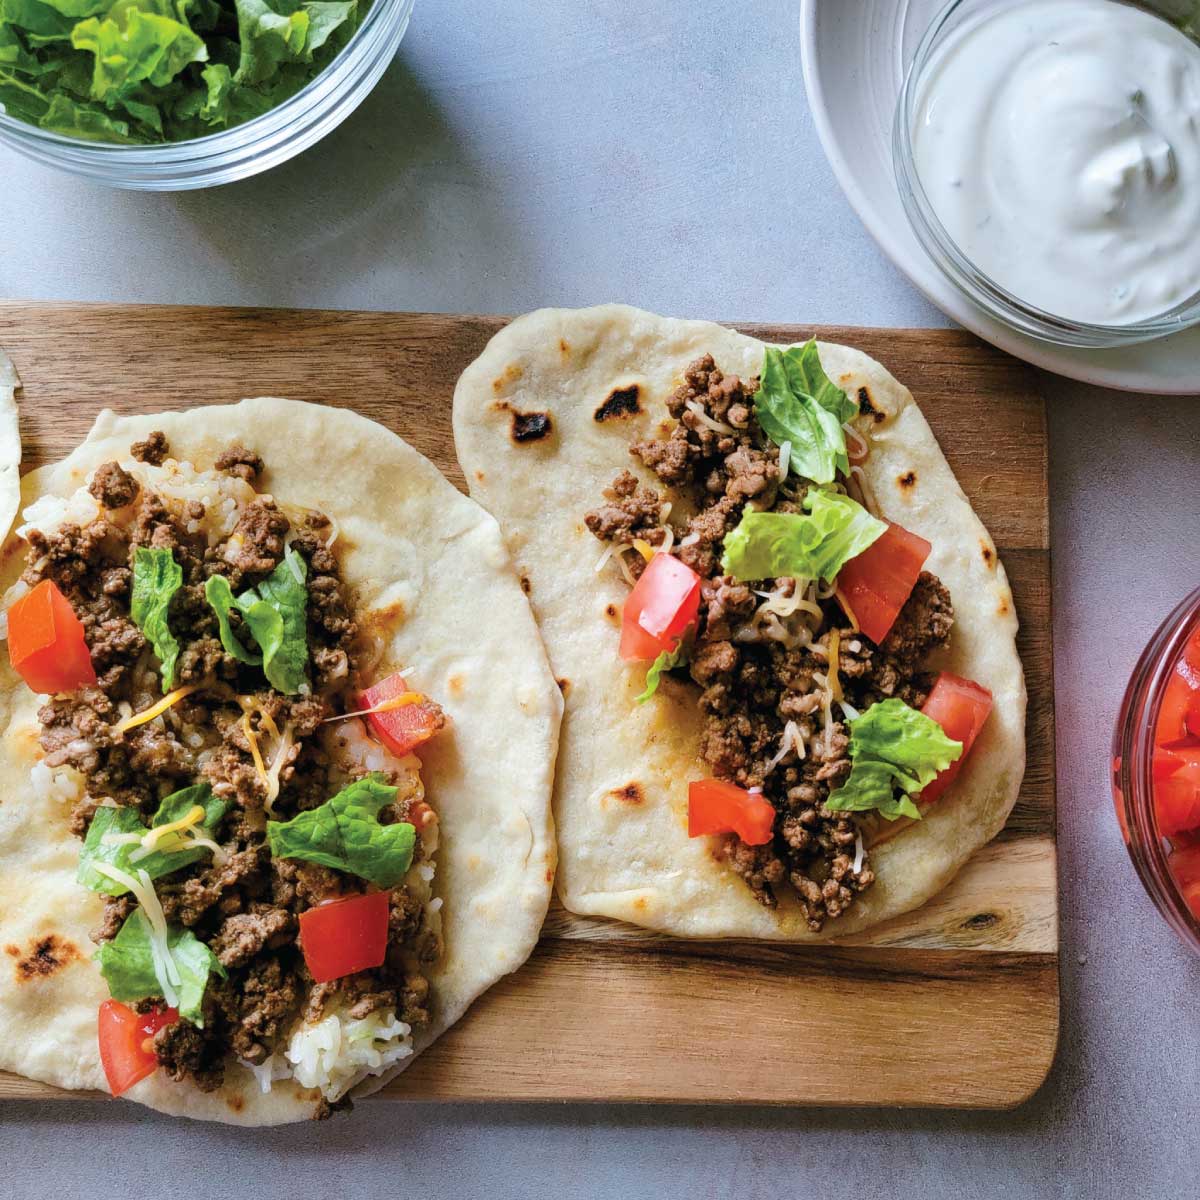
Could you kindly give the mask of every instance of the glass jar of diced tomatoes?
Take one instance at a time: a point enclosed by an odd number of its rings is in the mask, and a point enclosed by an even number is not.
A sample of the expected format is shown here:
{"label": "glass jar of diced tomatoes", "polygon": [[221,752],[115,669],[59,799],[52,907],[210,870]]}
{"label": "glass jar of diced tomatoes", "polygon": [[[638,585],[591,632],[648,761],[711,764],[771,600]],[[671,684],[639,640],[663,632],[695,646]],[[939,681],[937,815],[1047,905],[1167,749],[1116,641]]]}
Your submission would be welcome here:
{"label": "glass jar of diced tomatoes", "polygon": [[1200,592],[1198,588],[1166,619],[1149,642],[1134,671],[1118,717],[1113,746],[1113,788],[1118,820],[1132,861],[1152,901],[1184,941],[1200,954]]}

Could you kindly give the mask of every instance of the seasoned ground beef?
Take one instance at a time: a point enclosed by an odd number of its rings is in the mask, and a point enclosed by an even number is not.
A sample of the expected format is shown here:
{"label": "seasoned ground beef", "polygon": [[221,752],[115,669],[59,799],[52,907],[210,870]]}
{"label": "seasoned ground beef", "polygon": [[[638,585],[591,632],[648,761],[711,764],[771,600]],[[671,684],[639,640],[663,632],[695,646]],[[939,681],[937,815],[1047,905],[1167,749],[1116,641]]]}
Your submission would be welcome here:
{"label": "seasoned ground beef", "polygon": [[230,538],[224,557],[232,567],[231,582],[235,587],[244,582],[252,583],[273,571],[283,558],[285,537],[290,527],[288,519],[269,498],[257,498],[245,507]]}
{"label": "seasoned ground beef", "polygon": [[[167,794],[205,782],[228,807],[214,834],[220,850],[153,881],[168,922],[191,931],[214,952],[228,977],[209,976],[203,1030],[183,1019],[155,1035],[155,1053],[172,1079],[190,1078],[205,1091],[220,1086],[230,1054],[258,1064],[281,1049],[282,1038],[304,1013],[315,1019],[335,1000],[362,1015],[387,1007],[413,1026],[429,1021],[429,990],[422,968],[441,953],[421,900],[401,886],[391,890],[387,958],[379,968],[320,986],[308,974],[297,940],[300,914],[324,900],[363,891],[363,879],[316,863],[272,857],[266,843],[267,819],[285,820],[324,803],[347,782],[346,768],[333,763],[321,734],[326,719],[352,707],[358,687],[354,647],[359,630],[343,588],[333,523],[321,513],[310,513],[293,525],[271,498],[261,495],[244,506],[229,537],[211,546],[204,530],[205,505],[163,496],[110,461],[98,468],[88,489],[107,512],[85,528],[68,523],[49,535],[30,530],[25,584],[54,580],[80,618],[98,676],[97,685],[47,699],[38,713],[44,762],[51,768],[70,766],[84,775],[87,791],[68,816],[70,831],[84,839],[101,803],[134,806],[147,822]],[[213,574],[225,575],[236,590],[257,584],[282,561],[287,539],[307,565],[309,682],[302,695],[284,696],[268,686],[261,667],[242,663],[225,652],[204,587]],[[163,696],[159,663],[130,612],[133,559],[141,546],[170,550],[184,577],[169,606],[168,626],[180,644],[175,683],[194,689],[157,718],[121,731],[121,718],[148,708]],[[93,940],[111,942],[138,905],[130,895],[108,898]],[[253,484],[265,468],[258,454],[234,445],[217,459],[217,468]],[[132,448],[136,460],[160,465],[170,453],[165,437],[156,432]],[[420,829],[428,807],[403,799],[381,815],[384,821],[410,820]],[[268,806],[268,786],[255,755],[271,765],[279,785]],[[237,611],[230,616],[235,633],[248,634]]]}
{"label": "seasoned ground beef", "polygon": [[159,1030],[154,1039],[154,1051],[160,1065],[164,1068],[171,1079],[177,1082],[190,1078],[201,1091],[210,1092],[220,1087],[224,1080],[224,1057],[221,1042],[210,1031],[206,1033],[187,1021],[181,1020]]}
{"label": "seasoned ground beef", "polygon": [[131,447],[131,453],[135,460],[152,465],[160,465],[169,457],[170,451],[168,441],[163,431],[152,431],[145,440],[134,442]]}
{"label": "seasoned ground beef", "polygon": [[139,492],[139,486],[136,480],[122,469],[116,461],[103,464],[96,470],[93,480],[89,487],[90,493],[100,504],[109,509],[123,508],[133,502]]}
{"label": "seasoned ground beef", "polygon": [[[765,592],[782,604],[795,599],[795,580],[764,580],[751,587],[720,572],[725,539],[751,505],[755,510],[800,513],[808,483],[793,476],[781,483],[779,452],[759,427],[752,402],[759,382],[725,374],[707,354],[692,364],[666,406],[677,423],[663,436],[634,443],[629,452],[669,490],[661,493],[627,470],[620,473],[584,521],[595,537],[620,545],[638,538],[658,547],[666,536],[662,515],[668,502],[673,512],[692,514],[676,532],[671,552],[701,576],[701,604],[686,671],[696,688],[704,721],[698,751],[715,776],[748,788],[761,788],[776,810],[775,837],[765,846],[749,846],[733,835],[723,840],[717,855],[766,907],[775,907],[780,888],[791,887],[813,931],[845,912],[875,879],[866,854],[859,854],[859,827],[854,815],[826,809],[824,802],[851,772],[847,729],[831,713],[827,723],[821,682],[828,674],[830,636],[837,631],[839,680],[847,703],[860,712],[879,700],[895,697],[919,708],[933,681],[924,666],[930,655],[947,644],[953,622],[952,598],[935,575],[923,573],[885,641],[879,647],[853,629],[834,599],[816,600],[821,616],[801,614],[802,630],[763,606]],[[627,563],[637,576],[645,561],[635,554]],[[786,737],[791,748],[780,757]]]}
{"label": "seasoned ground beef", "polygon": [[216,458],[214,465],[216,469],[239,477],[248,482],[253,483],[264,468],[264,462],[260,455],[238,444],[234,444]]}

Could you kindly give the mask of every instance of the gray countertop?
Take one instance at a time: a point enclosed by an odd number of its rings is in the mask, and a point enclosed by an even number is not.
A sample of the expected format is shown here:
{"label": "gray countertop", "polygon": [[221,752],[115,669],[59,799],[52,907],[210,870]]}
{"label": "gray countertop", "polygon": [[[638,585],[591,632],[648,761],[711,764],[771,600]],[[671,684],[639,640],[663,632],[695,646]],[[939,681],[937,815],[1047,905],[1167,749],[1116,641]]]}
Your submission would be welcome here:
{"label": "gray countertop", "polygon": [[[911,326],[946,323],[885,260],[847,206],[822,156],[802,90],[796,5],[782,0],[643,2],[632,0],[419,0],[410,35],[376,93],[321,146],[263,178],[215,191],[163,197],[111,192],[69,180],[0,150],[0,295],[8,297],[515,312],[541,305],[624,300],[669,313],[739,319]],[[364,1104],[351,1119],[260,1132],[175,1123],[120,1103],[9,1104],[0,1108],[0,1196],[79,1196],[294,1197],[482,1194],[575,1197],[842,1195],[1135,1197],[1193,1195],[1200,1092],[1200,968],[1158,919],[1134,879],[1112,817],[1105,767],[1113,715],[1136,654],[1162,615],[1198,581],[1200,409],[1193,400],[1121,396],[1044,376],[1050,414],[1062,912],[1062,1038],[1057,1066],[1036,1098],[1014,1113]]]}

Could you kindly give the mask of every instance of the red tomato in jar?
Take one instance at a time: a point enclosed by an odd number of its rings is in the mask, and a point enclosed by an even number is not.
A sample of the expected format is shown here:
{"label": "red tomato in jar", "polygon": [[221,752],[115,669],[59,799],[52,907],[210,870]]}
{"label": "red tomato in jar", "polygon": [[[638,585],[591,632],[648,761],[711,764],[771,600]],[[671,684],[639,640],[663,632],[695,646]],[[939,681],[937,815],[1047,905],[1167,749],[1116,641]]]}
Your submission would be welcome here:
{"label": "red tomato in jar", "polygon": [[1162,836],[1171,837],[1200,827],[1200,720],[1200,630],[1188,642],[1165,687],[1154,734],[1155,745],[1152,772],[1157,830]]}
{"label": "red tomato in jar", "polygon": [[1200,843],[1175,849],[1168,855],[1168,867],[1182,898],[1193,916],[1200,922]]}

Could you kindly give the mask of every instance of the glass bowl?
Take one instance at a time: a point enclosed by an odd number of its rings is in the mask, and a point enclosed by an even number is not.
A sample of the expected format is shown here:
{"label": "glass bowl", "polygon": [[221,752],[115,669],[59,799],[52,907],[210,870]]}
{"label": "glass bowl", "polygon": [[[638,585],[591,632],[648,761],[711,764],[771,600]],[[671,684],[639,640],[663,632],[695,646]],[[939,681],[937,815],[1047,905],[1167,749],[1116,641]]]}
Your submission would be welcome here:
{"label": "glass bowl", "polygon": [[[1164,313],[1137,322],[1115,325],[1096,324],[1067,319],[1026,303],[992,279],[963,254],[935,212],[916,170],[913,140],[928,69],[942,49],[960,31],[1013,0],[952,0],[933,20],[917,48],[907,72],[895,112],[892,135],[893,160],[899,194],[914,232],[933,262],[953,285],[985,312],[1015,330],[1048,342],[1069,346],[1109,348],[1149,341],[1200,324],[1200,291]],[[1138,7],[1164,19],[1153,3],[1134,3]]]}
{"label": "glass bowl", "polygon": [[90,142],[47,131],[0,113],[0,141],[32,159],[94,182],[126,189],[164,191],[204,188],[244,179],[281,164],[314,144],[345,120],[366,97],[391,62],[407,28],[414,0],[375,0],[361,24],[341,53],[302,90],[271,111],[237,126],[199,138],[167,144],[133,145]]}
{"label": "glass bowl", "polygon": [[1166,687],[1186,643],[1200,628],[1200,589],[1196,590],[1171,613],[1149,641],[1135,668],[1121,707],[1113,739],[1112,786],[1118,821],[1132,862],[1151,900],[1182,940],[1200,955],[1200,922],[1188,907],[1167,866],[1168,842],[1157,832],[1153,796],[1154,732]]}

